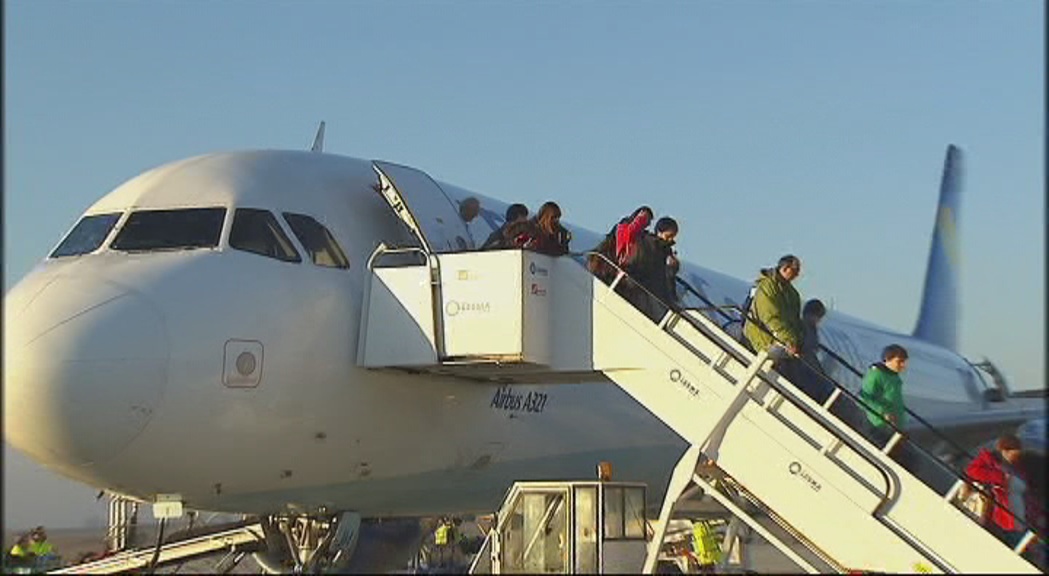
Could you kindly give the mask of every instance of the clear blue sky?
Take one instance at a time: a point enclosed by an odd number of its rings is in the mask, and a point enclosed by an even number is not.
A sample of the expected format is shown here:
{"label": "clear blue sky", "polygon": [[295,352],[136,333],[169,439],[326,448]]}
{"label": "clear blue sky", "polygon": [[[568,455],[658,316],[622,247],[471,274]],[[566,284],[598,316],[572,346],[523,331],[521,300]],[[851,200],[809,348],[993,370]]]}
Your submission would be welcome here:
{"label": "clear blue sky", "polygon": [[[469,189],[534,206],[549,198],[559,201],[569,220],[600,231],[642,202],[681,221],[680,253],[688,259],[745,278],[789,250],[805,259],[802,294],[824,298],[838,309],[907,332],[915,323],[945,147],[954,142],[967,152],[967,184],[959,223],[963,254],[961,352],[994,359],[1017,387],[1044,386],[1044,14],[1040,0],[583,2],[105,1],[12,0],[5,4],[5,290],[45,256],[86,207],[124,180],[161,163],[213,151],[250,148],[307,148],[320,119],[328,121],[327,151],[406,163]],[[102,508],[91,502],[92,491],[51,479],[6,449],[5,519],[12,523],[78,524]]]}

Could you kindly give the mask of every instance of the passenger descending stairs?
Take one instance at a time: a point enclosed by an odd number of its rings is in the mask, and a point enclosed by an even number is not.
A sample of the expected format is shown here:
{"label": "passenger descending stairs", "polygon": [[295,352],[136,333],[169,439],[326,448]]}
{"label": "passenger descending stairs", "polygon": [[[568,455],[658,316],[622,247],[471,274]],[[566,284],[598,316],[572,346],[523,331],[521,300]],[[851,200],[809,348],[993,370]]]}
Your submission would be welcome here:
{"label": "passenger descending stairs", "polygon": [[[952,503],[961,481],[945,496],[936,493],[886,455],[897,439],[877,448],[770,368],[772,363],[764,354],[754,355],[698,312],[669,313],[657,324],[644,315],[574,260],[509,251],[496,253],[432,255],[417,269],[418,280],[403,282],[407,270],[374,268],[370,291],[364,297],[370,328],[362,326],[362,339],[389,339],[397,321],[378,321],[387,308],[379,299],[404,300],[403,309],[426,309],[424,291],[430,290],[434,352],[433,372],[475,374],[492,360],[486,353],[446,355],[440,346],[453,346],[457,333],[449,332],[448,304],[473,271],[493,268],[493,257],[520,258],[518,278],[526,311],[536,290],[534,267],[546,271],[538,290],[549,306],[548,314],[506,310],[519,318],[525,333],[532,315],[551,323],[549,348],[537,354],[541,361],[521,361],[520,380],[536,382],[557,381],[558,374],[603,373],[690,444],[673,475],[660,521],[665,526],[678,496],[693,482],[709,489],[702,469],[714,467],[785,524],[832,569],[895,572],[1037,573],[1036,568],[985,530]],[[395,366],[390,362],[375,363],[366,351],[372,344],[362,342],[357,363],[370,367]],[[512,326],[495,302],[488,309],[497,325]],[[416,317],[417,329],[429,330],[425,314]],[[661,533],[649,548],[650,563],[658,549]],[[428,370],[417,358],[412,370]],[[498,369],[507,369],[507,358],[501,358]]]}

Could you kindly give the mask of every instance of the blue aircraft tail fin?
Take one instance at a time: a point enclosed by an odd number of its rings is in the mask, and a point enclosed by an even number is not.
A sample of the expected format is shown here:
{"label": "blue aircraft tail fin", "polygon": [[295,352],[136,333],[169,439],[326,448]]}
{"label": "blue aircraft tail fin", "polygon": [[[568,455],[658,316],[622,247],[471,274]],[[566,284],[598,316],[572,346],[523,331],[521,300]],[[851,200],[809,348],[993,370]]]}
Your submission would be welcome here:
{"label": "blue aircraft tail fin", "polygon": [[954,145],[948,145],[941,183],[939,199],[929,255],[919,316],[913,336],[952,350],[956,350],[959,315],[958,302],[958,278],[960,263],[960,254],[958,234],[958,223],[963,173],[963,151]]}

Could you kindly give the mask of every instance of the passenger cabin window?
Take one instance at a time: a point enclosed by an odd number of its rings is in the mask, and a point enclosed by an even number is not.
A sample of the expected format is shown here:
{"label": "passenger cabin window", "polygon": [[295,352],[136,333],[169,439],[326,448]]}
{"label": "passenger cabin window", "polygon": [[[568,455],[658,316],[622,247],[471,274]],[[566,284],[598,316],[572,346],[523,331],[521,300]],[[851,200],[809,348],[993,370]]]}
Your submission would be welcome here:
{"label": "passenger cabin window", "polygon": [[232,248],[265,256],[288,262],[301,262],[301,258],[271,212],[259,209],[240,208],[235,211],[229,239],[229,243]]}
{"label": "passenger cabin window", "polygon": [[67,236],[51,254],[50,258],[56,258],[80,255],[93,252],[100,247],[120,217],[120,213],[107,213],[94,215],[84,216]]}
{"label": "passenger cabin window", "polygon": [[328,229],[313,218],[306,215],[290,213],[282,213],[295,235],[309,254],[314,264],[321,266],[345,269],[349,267],[348,259]]}
{"label": "passenger cabin window", "polygon": [[123,251],[149,251],[206,248],[217,247],[226,210],[222,208],[191,208],[193,209],[143,210],[132,213],[111,245],[111,249]]}

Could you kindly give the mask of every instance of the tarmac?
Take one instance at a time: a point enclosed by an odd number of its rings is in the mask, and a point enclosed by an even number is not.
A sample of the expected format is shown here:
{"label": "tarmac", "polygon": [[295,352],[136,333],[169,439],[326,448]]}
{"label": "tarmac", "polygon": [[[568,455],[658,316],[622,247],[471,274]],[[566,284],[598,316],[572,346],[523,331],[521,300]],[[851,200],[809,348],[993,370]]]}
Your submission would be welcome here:
{"label": "tarmac", "polygon": [[[415,519],[364,520],[357,546],[348,568],[348,573],[393,574],[410,572],[411,561],[434,519]],[[100,553],[104,548],[105,528],[48,529],[49,540],[66,563],[74,561],[88,553]],[[760,573],[801,573],[800,569],[776,548],[764,542],[757,534],[748,546],[753,571]],[[212,572],[224,553],[216,553],[184,562],[158,567],[156,574]],[[238,574],[258,574],[261,570],[249,554],[229,573]],[[145,547],[155,541],[156,526],[139,526],[137,544]],[[14,531],[4,531],[5,551],[11,547],[19,534]],[[473,522],[464,522],[462,528],[469,537],[481,534]]]}

